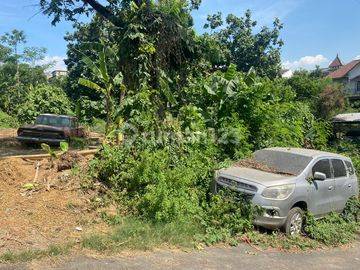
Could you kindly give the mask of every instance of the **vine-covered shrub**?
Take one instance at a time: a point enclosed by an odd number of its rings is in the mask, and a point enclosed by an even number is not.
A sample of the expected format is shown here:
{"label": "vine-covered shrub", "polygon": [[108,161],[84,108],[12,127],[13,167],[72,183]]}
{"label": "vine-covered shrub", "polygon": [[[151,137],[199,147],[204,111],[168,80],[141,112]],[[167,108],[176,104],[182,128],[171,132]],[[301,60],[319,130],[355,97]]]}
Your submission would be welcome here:
{"label": "vine-covered shrub", "polygon": [[30,90],[26,97],[26,101],[19,107],[18,113],[18,117],[20,122],[30,122],[34,120],[38,115],[42,113],[65,114],[72,114],[71,103],[64,91],[61,88],[54,86],[42,84]]}

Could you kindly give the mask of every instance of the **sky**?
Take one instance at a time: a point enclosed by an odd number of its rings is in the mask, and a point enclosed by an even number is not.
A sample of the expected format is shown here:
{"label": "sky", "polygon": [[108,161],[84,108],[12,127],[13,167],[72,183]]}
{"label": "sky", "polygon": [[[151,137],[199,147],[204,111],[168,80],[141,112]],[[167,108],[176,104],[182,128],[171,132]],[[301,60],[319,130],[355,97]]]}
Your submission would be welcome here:
{"label": "sky", "polygon": [[[200,33],[204,32],[203,28],[207,15],[221,11],[224,16],[230,13],[240,16],[244,14],[245,10],[250,9],[259,26],[271,26],[275,16],[279,18],[284,25],[281,35],[285,45],[282,49],[282,62],[284,67],[294,70],[300,68],[311,69],[318,65],[325,67],[333,60],[338,52],[342,61],[346,63],[356,58],[360,58],[360,0],[203,0],[200,9],[193,12],[194,21],[196,30]],[[0,35],[13,29],[24,30],[28,38],[27,46],[39,46],[48,48],[47,56],[41,63],[55,62],[53,69],[61,69],[65,68],[63,60],[66,56],[66,42],[63,37],[68,32],[72,32],[72,25],[68,22],[61,22],[55,26],[51,26],[51,19],[39,12],[39,0],[0,0]]]}

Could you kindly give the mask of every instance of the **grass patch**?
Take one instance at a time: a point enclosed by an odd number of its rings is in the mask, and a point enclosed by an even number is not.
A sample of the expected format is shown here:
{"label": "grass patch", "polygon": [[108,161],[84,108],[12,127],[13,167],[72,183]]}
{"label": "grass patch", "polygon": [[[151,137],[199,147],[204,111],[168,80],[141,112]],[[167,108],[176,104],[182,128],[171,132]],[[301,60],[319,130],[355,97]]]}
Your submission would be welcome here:
{"label": "grass patch", "polygon": [[[324,247],[334,247],[350,243],[355,240],[357,235],[360,231],[360,223],[352,219],[347,220],[345,216],[336,213],[332,213],[321,219],[315,220],[311,215],[307,214],[307,222],[305,228],[306,236],[302,235],[290,237],[278,231],[268,232],[262,232],[249,228],[244,233],[242,229],[234,232],[234,227],[228,228],[223,224],[219,227],[214,226],[206,227],[192,223],[177,222],[167,223],[153,223],[139,218],[133,217],[109,216],[104,213],[101,218],[114,228],[113,232],[105,235],[93,235],[84,239],[81,247],[102,252],[112,252],[122,250],[149,250],[163,245],[189,248],[193,248],[200,245],[211,245],[218,242],[222,242],[232,245],[236,245],[242,242],[253,244],[265,249],[270,247],[285,250],[309,250]],[[209,218],[217,223],[219,222],[214,216]],[[346,208],[350,210],[354,208],[352,204]],[[354,203],[358,203],[358,199],[353,199]],[[235,224],[233,221],[228,224]],[[356,208],[358,212],[358,204]]]}
{"label": "grass patch", "polygon": [[17,252],[8,251],[0,255],[0,262],[5,263],[11,263],[28,262],[36,259],[40,259],[46,257],[51,257],[69,254],[71,249],[73,246],[73,244],[68,244],[64,246],[62,246],[50,245],[47,249],[43,250],[37,249],[31,249],[23,251]]}
{"label": "grass patch", "polygon": [[83,248],[94,250],[101,252],[107,251],[112,252],[123,250],[150,250],[156,247],[164,245],[182,247],[194,247],[195,235],[202,233],[197,225],[189,223],[177,223],[155,224],[133,217],[126,217],[121,220],[120,224],[116,225],[112,233],[101,235],[93,235],[85,238],[82,243]]}
{"label": "grass patch", "polygon": [[[184,221],[180,222],[154,223],[148,220],[133,216],[124,217],[120,215],[109,215],[103,212],[100,217],[108,224],[113,226],[113,231],[108,234],[89,236],[83,240],[82,247],[100,252],[126,250],[150,250],[155,247],[167,245],[172,246],[192,248],[201,245],[209,245],[219,242],[236,245],[242,242],[249,243],[265,248],[269,247],[287,250],[308,250],[323,247],[333,247],[353,242],[360,230],[360,224],[357,218],[359,209],[359,199],[353,198],[347,205],[343,214],[332,213],[321,219],[315,220],[313,216],[307,213],[305,229],[306,236],[302,235],[289,237],[278,231],[263,233],[253,229],[250,216],[245,220],[243,214],[234,209],[237,205],[225,200],[213,200],[216,206],[212,206],[212,211],[206,211],[207,219],[195,224]],[[221,195],[213,198],[222,199]],[[242,211],[249,210],[252,208],[244,208]]]}
{"label": "grass patch", "polygon": [[273,248],[285,250],[298,250],[296,249],[305,250],[314,249],[323,245],[317,241],[305,236],[300,236],[302,235],[290,237],[278,231],[274,231],[270,233],[263,233],[255,230],[245,234],[242,238],[248,240],[252,244],[260,247],[266,249],[270,247]]}
{"label": "grass patch", "polygon": [[336,213],[332,213],[321,219],[316,221],[310,214],[307,218],[307,226],[304,228],[308,236],[313,239],[328,246],[336,246],[344,244],[348,244],[356,238],[356,234],[360,229],[360,223],[355,221],[347,221],[340,215]]}
{"label": "grass patch", "polygon": [[[162,246],[171,247],[188,248],[192,249],[204,245],[212,245],[203,240],[208,232],[202,229],[198,224],[192,223],[177,222],[169,223],[154,223],[135,217],[130,217],[112,216],[102,215],[103,220],[113,226],[111,232],[106,234],[95,234],[85,237],[80,244],[83,249],[94,250],[101,253],[111,253],[126,250],[136,250],[147,251]],[[325,247],[333,247],[349,243],[354,240],[360,228],[360,224],[353,221],[348,222],[341,217],[341,215],[333,213],[320,220],[316,220],[308,216],[308,223],[306,229],[308,236],[299,236],[289,237],[278,231],[264,233],[256,230],[250,230],[247,232],[238,234],[220,241],[235,246],[242,242],[251,244],[264,249],[273,248],[283,250],[310,250]],[[38,250],[38,249],[15,252],[8,251],[0,255],[0,262],[5,263],[10,263],[27,262],[33,260],[49,257],[65,255],[70,253],[75,244],[68,244],[64,246],[50,246],[44,250]]]}
{"label": "grass patch", "polygon": [[0,110],[0,128],[15,128],[19,126],[19,124],[17,120],[13,117]]}

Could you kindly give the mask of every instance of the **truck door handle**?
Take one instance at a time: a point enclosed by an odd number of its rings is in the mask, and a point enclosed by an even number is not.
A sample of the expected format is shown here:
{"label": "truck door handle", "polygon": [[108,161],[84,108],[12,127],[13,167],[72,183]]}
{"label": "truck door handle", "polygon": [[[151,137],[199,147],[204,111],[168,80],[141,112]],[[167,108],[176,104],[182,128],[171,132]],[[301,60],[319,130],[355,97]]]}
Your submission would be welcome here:
{"label": "truck door handle", "polygon": [[328,189],[329,190],[333,190],[334,187],[333,186],[329,186]]}

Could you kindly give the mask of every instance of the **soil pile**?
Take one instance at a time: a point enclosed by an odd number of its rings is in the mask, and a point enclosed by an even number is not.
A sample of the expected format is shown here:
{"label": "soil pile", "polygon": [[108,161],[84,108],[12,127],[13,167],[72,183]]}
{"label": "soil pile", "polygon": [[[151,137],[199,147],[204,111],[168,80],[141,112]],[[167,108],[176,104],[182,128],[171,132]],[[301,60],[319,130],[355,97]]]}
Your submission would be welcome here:
{"label": "soil pile", "polygon": [[60,173],[60,171],[68,170],[73,168],[82,161],[83,161],[83,157],[75,151],[70,151],[63,153],[60,157],[58,162],[57,163],[57,169]]}
{"label": "soil pile", "polygon": [[80,187],[79,178],[74,176],[70,170],[57,171],[57,166],[51,167],[48,160],[36,161],[28,161],[14,158],[0,161],[0,254],[6,250],[41,249],[47,248],[51,244],[60,244],[79,240],[82,234],[106,230],[106,225],[98,218],[100,210],[93,207],[92,202],[97,195],[96,191],[84,192]]}

